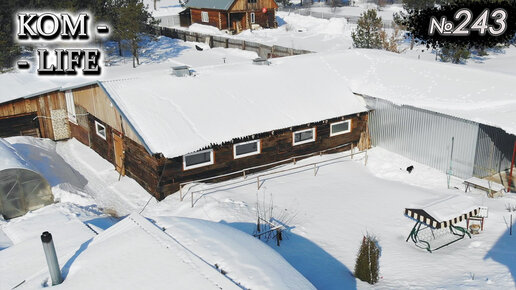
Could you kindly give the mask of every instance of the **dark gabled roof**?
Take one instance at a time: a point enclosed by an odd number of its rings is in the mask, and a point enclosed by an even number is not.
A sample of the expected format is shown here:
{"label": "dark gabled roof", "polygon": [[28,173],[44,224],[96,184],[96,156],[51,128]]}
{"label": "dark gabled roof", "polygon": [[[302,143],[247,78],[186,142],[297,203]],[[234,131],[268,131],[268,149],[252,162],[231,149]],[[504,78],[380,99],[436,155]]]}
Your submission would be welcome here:
{"label": "dark gabled roof", "polygon": [[189,8],[204,8],[208,9],[225,10],[229,10],[229,9],[236,0],[189,0],[185,6]]}

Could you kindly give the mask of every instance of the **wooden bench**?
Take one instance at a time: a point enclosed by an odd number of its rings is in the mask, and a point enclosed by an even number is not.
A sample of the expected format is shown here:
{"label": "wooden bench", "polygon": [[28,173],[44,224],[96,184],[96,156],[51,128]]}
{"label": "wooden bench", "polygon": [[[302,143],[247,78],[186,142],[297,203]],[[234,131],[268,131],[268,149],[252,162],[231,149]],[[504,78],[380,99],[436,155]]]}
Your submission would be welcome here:
{"label": "wooden bench", "polygon": [[504,190],[505,190],[505,186],[483,179],[482,179],[475,177],[471,177],[463,182],[465,185],[465,192],[467,192],[470,187],[473,187],[482,190],[486,192],[490,195],[492,195],[497,192]]}

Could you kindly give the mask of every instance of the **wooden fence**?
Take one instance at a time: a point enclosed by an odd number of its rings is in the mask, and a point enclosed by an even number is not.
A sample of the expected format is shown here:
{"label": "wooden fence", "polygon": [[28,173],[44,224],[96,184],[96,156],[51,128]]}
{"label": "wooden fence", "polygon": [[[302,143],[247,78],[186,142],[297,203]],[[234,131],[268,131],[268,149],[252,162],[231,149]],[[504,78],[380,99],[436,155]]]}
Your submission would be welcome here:
{"label": "wooden fence", "polygon": [[253,51],[257,53],[259,57],[268,58],[280,57],[305,54],[312,53],[312,51],[296,49],[274,45],[271,46],[255,42],[221,36],[217,36],[195,32],[185,30],[176,28],[162,27],[155,27],[156,34],[166,36],[171,38],[180,39],[184,41],[200,42],[208,44],[211,48],[216,47],[231,48],[235,48],[249,51]]}

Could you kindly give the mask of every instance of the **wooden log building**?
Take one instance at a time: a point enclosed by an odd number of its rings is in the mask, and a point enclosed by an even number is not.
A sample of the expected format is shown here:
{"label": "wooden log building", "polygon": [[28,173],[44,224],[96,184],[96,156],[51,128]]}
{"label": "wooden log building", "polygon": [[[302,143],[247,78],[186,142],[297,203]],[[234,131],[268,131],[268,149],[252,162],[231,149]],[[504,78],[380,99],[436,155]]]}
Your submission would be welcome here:
{"label": "wooden log building", "polygon": [[262,28],[274,28],[278,26],[275,17],[275,10],[279,7],[274,0],[189,0],[186,5],[187,9],[180,13],[181,25],[186,26],[197,23],[214,26],[222,30],[227,30],[235,33],[239,33],[244,30]]}
{"label": "wooden log building", "polygon": [[[11,101],[8,94],[0,95],[0,120],[7,124],[0,128],[0,136],[30,135],[59,140],[74,138],[88,146],[114,165],[117,171],[134,179],[159,200],[177,191],[181,183],[233,172],[286,159],[292,157],[326,150],[331,153],[350,149],[352,145],[356,146],[365,135],[369,111],[362,100],[353,94],[340,79],[326,74],[318,81],[320,86],[334,86],[320,95],[309,82],[299,80],[299,75],[291,73],[292,66],[302,62],[283,59],[288,65],[281,64],[274,66],[243,65],[242,70],[235,71],[234,67],[226,66],[204,70],[199,68],[197,77],[179,77],[168,74],[162,74],[110,81],[97,81],[68,87],[52,88],[20,98],[15,96]],[[268,84],[264,89],[251,89],[257,79]],[[282,84],[274,85],[279,76],[283,76]]]}

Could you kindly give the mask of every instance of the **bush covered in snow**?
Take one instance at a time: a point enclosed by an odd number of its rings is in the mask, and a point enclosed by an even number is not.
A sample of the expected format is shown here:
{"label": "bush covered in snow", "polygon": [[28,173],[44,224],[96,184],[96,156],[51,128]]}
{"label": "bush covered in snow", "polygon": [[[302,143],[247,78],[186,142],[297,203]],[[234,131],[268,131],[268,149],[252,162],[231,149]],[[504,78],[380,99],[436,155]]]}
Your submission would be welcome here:
{"label": "bush covered in snow", "polygon": [[375,237],[369,234],[363,237],[362,243],[358,253],[356,262],[354,272],[355,277],[363,281],[367,282],[371,284],[378,282],[379,276],[379,265],[380,249],[377,241]]}

